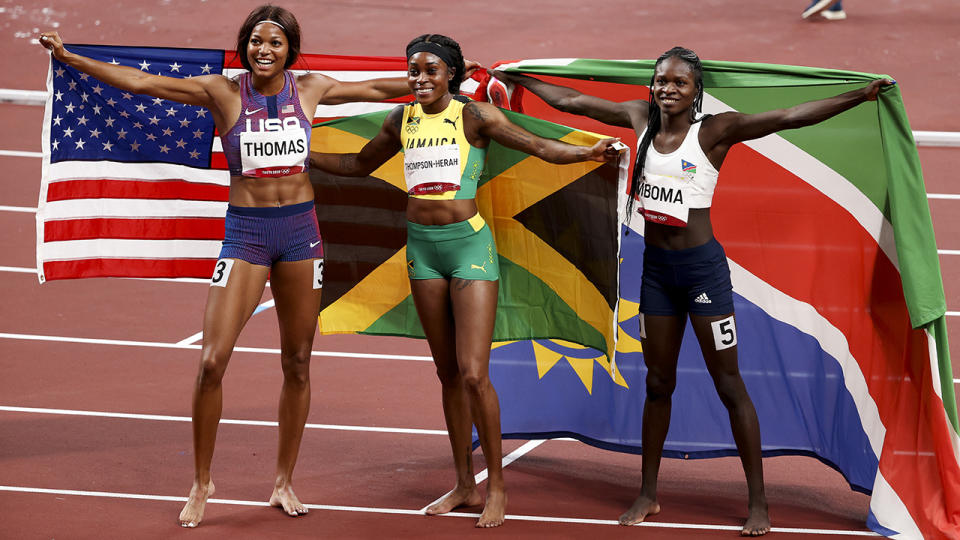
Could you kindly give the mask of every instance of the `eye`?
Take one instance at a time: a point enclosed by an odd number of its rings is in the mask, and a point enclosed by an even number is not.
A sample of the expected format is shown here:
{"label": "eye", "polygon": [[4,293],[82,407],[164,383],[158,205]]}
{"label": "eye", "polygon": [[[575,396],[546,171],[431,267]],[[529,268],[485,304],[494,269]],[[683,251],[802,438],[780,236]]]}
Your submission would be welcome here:
{"label": "eye", "polygon": [[274,40],[272,43],[273,46],[275,47],[279,47],[281,46],[281,42],[278,40]]}

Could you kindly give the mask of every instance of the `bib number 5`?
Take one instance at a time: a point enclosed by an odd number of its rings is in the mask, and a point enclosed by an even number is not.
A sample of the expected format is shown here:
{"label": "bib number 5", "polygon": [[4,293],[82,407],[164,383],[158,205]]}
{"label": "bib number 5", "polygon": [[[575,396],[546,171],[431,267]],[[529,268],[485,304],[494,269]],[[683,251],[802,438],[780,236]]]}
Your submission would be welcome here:
{"label": "bib number 5", "polygon": [[711,323],[712,330],[715,344],[715,349],[718,351],[730,348],[737,345],[737,337],[734,317],[732,316]]}

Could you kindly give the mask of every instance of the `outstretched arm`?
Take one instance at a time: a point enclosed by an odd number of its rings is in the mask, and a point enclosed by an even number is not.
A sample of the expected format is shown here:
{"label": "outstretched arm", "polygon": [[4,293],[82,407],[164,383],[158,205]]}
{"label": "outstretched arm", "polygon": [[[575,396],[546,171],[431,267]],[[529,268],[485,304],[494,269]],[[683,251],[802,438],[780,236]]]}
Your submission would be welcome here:
{"label": "outstretched arm", "polygon": [[710,137],[708,145],[728,148],[738,142],[759,138],[786,129],[794,129],[819,123],[866,101],[875,101],[881,88],[895,83],[886,79],[879,79],[871,82],[865,87],[829,98],[800,104],[786,109],[781,109],[754,114],[730,113],[722,113],[711,119],[709,126],[705,124],[704,128],[708,130]]}
{"label": "outstretched arm", "polygon": [[400,125],[403,114],[403,106],[398,106],[389,113],[377,135],[362,148],[359,153],[341,154],[315,152],[311,151],[309,155],[311,166],[336,175],[359,177],[368,176],[400,150]]}
{"label": "outstretched arm", "polygon": [[39,37],[40,44],[51,51],[54,58],[78,70],[119,89],[139,94],[144,94],[181,103],[213,108],[216,94],[228,91],[229,80],[219,75],[207,75],[183,79],[150,74],[131,67],[111,64],[91,59],[66,50],[60,37],[56,31],[42,33]]}
{"label": "outstretched arm", "polygon": [[321,74],[311,74],[301,76],[300,81],[302,86],[315,94],[318,104],[333,105],[361,101],[381,101],[410,94],[410,89],[406,77],[399,77],[372,79],[361,81],[340,81]]}
{"label": "outstretched arm", "polygon": [[535,94],[551,106],[563,112],[590,117],[605,124],[642,130],[646,123],[649,104],[644,100],[635,100],[624,102],[616,102],[585,94],[574,89],[552,84],[525,75],[487,69],[488,73],[499,80],[522,86]]}
{"label": "outstretched arm", "polygon": [[557,140],[540,137],[509,121],[502,111],[490,104],[471,102],[464,107],[466,123],[464,128],[480,136],[492,139],[503,145],[538,157],[548,162],[561,164],[585,161],[610,161],[616,158],[619,152],[613,145],[620,139],[604,139],[589,147],[568,144]]}

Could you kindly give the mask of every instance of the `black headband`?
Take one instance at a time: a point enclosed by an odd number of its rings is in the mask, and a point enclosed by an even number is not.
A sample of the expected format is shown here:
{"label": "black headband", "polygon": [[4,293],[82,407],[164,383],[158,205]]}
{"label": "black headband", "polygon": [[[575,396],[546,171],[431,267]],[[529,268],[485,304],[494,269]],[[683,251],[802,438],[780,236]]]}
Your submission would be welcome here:
{"label": "black headband", "polygon": [[458,69],[454,59],[454,55],[450,49],[438,43],[423,41],[415,44],[407,48],[406,54],[408,59],[418,52],[428,52],[435,55],[445,62],[448,67],[454,70]]}

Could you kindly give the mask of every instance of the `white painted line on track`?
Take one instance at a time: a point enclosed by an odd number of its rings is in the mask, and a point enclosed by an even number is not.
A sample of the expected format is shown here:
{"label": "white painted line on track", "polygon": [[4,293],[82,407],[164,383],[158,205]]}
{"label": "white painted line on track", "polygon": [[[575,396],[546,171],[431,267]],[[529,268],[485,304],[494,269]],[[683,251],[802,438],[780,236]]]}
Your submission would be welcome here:
{"label": "white painted line on track", "polygon": [[[60,409],[7,406],[0,405],[0,412],[17,412],[22,413],[79,416],[120,419],[127,419],[157,421],[191,422],[192,418],[184,416],[175,416],[92,411]],[[447,435],[446,430],[435,430],[412,428],[398,428],[384,427],[339,425],[308,423],[304,426],[311,429],[364,432],[427,435]],[[237,419],[221,419],[220,424],[266,427],[278,427],[278,421],[241,420]]]}
{"label": "white painted line on track", "polygon": [[[146,500],[166,502],[186,502],[186,497],[95,491],[38,488],[0,485],[0,492],[9,492],[94,497]],[[333,505],[305,504],[309,510],[318,510],[400,515],[423,515],[422,511],[410,509],[366,507]],[[547,516],[517,515],[507,514],[506,520],[614,526],[620,526],[616,520],[609,520]],[[876,537],[880,536],[871,531],[857,530],[839,530],[773,527],[770,532],[823,535],[864,536]],[[721,531],[738,531],[742,528],[738,526],[658,522],[644,522],[634,526],[671,529],[687,529]],[[216,504],[265,507],[270,505],[266,502],[211,498],[206,503]],[[477,513],[451,512],[440,516],[445,517],[468,517],[474,519],[480,517]]]}
{"label": "white painted line on track", "polygon": [[43,156],[42,152],[28,151],[6,150],[0,150],[0,156],[19,157],[23,157],[40,158]]}
{"label": "white painted line on track", "polygon": [[928,193],[927,195],[928,199],[960,199],[960,194],[942,194]]}
{"label": "white painted line on track", "polygon": [[0,266],[0,271],[6,272],[27,273],[36,274],[37,270],[34,268],[16,267],[12,267]]}
{"label": "white painted line on track", "polygon": [[[0,333],[0,339],[12,339],[32,341],[43,341],[103,345],[198,350],[202,348],[200,344],[188,344],[180,345],[173,343],[105,339],[82,338],[11,333]],[[431,356],[399,355],[369,353],[319,351],[314,350],[311,355],[323,357],[377,359],[414,361],[434,363]],[[237,352],[245,352],[271,354],[280,354],[280,349],[247,347],[236,346],[233,350]]]}
{"label": "white painted line on track", "polygon": [[939,249],[937,250],[939,255],[960,255],[960,250],[953,250]]}
{"label": "white painted line on track", "polygon": [[0,211],[18,212],[27,213],[36,213],[37,209],[36,207],[31,207],[9,206],[0,206]]}
{"label": "white painted line on track", "polygon": [[945,314],[947,316],[960,316],[960,312],[956,311],[946,311]]}

